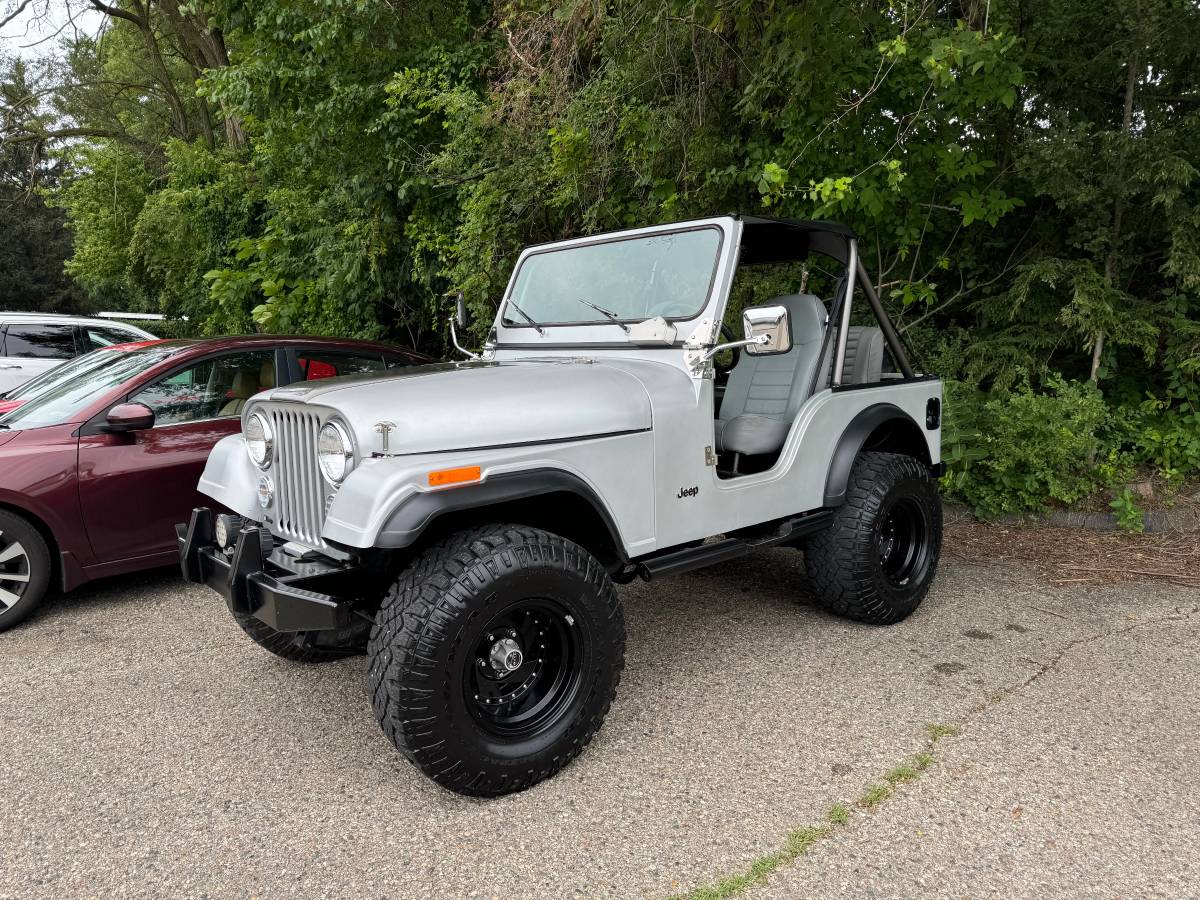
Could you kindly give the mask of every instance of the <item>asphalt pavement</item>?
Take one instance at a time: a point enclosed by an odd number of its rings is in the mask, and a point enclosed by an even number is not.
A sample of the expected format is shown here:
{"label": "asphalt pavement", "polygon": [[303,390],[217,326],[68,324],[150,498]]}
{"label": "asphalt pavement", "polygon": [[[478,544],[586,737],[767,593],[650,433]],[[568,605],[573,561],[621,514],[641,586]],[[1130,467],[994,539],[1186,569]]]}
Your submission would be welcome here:
{"label": "asphalt pavement", "polygon": [[[881,629],[841,621],[816,609],[805,593],[798,553],[780,549],[672,580],[622,588],[629,631],[626,673],[605,726],[587,751],[559,776],[519,795],[485,802],[449,794],[426,780],[393,749],[372,720],[362,657],[312,667],[286,663],[259,650],[236,627],[215,595],[166,571],[106,581],[54,601],[25,627],[0,635],[0,897],[663,897],[711,884],[781,850],[793,829],[824,822],[832,805],[846,804],[850,819],[747,892],[754,897],[1200,896],[1200,714],[1200,598],[1197,591],[1153,583],[1052,587],[1018,568],[947,559],[927,601],[906,623]],[[881,777],[933,746],[921,772],[869,811],[855,804]],[[956,731],[931,745],[929,724]]]}

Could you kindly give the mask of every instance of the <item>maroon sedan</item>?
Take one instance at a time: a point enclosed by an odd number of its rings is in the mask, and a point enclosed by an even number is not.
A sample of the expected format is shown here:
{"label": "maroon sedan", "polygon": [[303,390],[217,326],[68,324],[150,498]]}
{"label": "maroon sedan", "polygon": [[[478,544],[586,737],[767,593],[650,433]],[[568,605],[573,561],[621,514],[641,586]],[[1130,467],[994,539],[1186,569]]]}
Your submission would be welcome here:
{"label": "maroon sedan", "polygon": [[212,502],[197,495],[196,485],[214,443],[240,429],[240,413],[250,397],[261,390],[303,380],[381,371],[429,361],[420,354],[377,343],[322,338],[241,337],[196,341],[152,341],[102,348],[54,369],[15,390],[0,413],[0,632],[29,616],[53,585],[68,591],[91,579],[178,562],[174,527],[196,506]]}

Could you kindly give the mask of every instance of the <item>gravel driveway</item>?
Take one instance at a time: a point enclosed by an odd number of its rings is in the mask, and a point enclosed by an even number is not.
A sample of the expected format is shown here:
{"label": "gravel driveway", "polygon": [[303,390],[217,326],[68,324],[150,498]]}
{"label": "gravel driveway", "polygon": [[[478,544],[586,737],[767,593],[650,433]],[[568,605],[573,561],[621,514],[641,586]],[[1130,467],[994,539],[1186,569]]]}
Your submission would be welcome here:
{"label": "gravel driveway", "polygon": [[[1200,895],[1200,765],[1200,598],[1195,590],[1151,584],[1049,587],[1017,568],[948,560],[922,610],[901,625],[879,630],[834,619],[807,604],[796,553],[782,549],[674,580],[622,588],[629,630],[627,670],[606,725],[584,755],[556,778],[520,795],[483,802],[446,793],[419,775],[381,736],[365,695],[363,657],[311,668],[285,663],[251,645],[209,591],[184,584],[171,572],[113,580],[55,601],[39,617],[0,640],[0,897],[126,896],[657,897],[693,890],[780,850],[794,828],[824,822],[833,803],[847,804],[850,819],[748,892],[748,896]],[[929,724],[952,726],[918,774],[869,811],[854,805],[881,776],[930,747]]]}

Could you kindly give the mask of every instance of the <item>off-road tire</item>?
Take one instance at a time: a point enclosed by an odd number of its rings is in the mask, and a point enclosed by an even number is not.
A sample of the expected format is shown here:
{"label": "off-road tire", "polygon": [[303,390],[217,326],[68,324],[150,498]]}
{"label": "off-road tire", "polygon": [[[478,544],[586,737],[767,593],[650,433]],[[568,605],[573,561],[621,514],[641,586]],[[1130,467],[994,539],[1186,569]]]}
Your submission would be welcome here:
{"label": "off-road tire", "polygon": [[[10,605],[0,602],[0,632],[10,629],[28,618],[42,603],[50,589],[54,568],[52,556],[46,542],[35,526],[17,514],[0,510],[0,553],[15,544],[19,544],[25,561],[20,568],[28,570],[19,573],[20,577],[28,576],[28,581],[11,581],[0,578],[0,588],[12,594],[19,588],[20,592],[19,599]],[[6,570],[15,560],[0,566],[0,570]]]}
{"label": "off-road tire", "polygon": [[[869,451],[860,454],[851,470],[844,504],[837,508],[829,526],[809,537],[804,546],[805,568],[819,603],[840,616],[873,624],[894,624],[911,614],[924,599],[936,571],[942,541],[942,508],[936,485],[925,464],[909,455]],[[896,514],[919,521],[921,546],[907,578],[890,577],[884,563],[883,530]]]}
{"label": "off-road tire", "polygon": [[[465,530],[427,548],[400,574],[379,609],[369,643],[369,687],[377,721],[396,747],[431,779],[450,790],[466,795],[492,797],[523,790],[557,773],[585,748],[601,725],[612,703],[624,664],[625,630],[622,608],[606,570],[586,549],[564,538],[529,526],[496,524]],[[535,732],[514,736],[499,735],[489,729],[497,726],[480,713],[479,674],[471,666],[487,666],[477,648],[494,637],[494,623],[539,601],[560,611],[559,634],[579,650],[562,656],[577,662],[559,666],[570,673],[576,687],[555,704],[546,703],[547,721]],[[526,645],[527,653],[551,654]]]}
{"label": "off-road tire", "polygon": [[323,663],[345,658],[349,653],[341,648],[329,649],[308,644],[296,633],[279,632],[252,616],[233,612],[233,618],[241,628],[256,644],[273,654],[289,661],[301,663]]}

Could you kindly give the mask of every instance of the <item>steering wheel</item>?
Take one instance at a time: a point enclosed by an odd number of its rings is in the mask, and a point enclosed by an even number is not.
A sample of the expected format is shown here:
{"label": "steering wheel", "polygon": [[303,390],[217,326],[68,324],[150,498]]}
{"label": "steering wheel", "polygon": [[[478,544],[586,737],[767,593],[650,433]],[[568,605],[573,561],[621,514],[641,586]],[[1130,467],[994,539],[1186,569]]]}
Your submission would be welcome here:
{"label": "steering wheel", "polygon": [[[721,376],[726,375],[736,366],[740,359],[741,348],[733,348],[729,351],[722,351],[732,353],[731,362],[727,365],[722,365],[718,357],[724,354],[719,354],[713,358],[714,367],[716,374]],[[724,322],[720,326],[720,335],[724,341],[729,342],[736,340],[733,332]]]}

